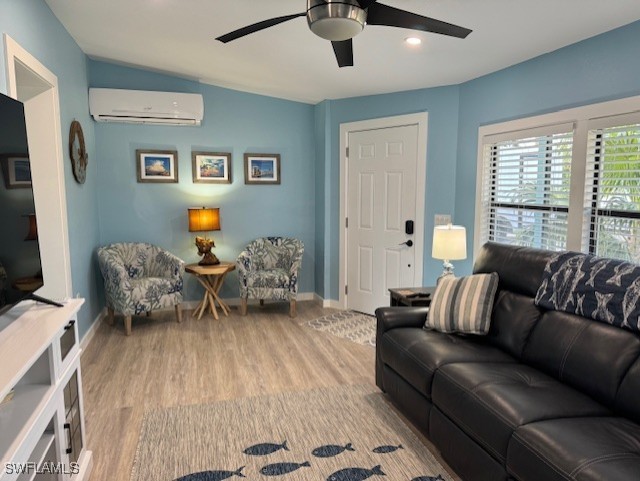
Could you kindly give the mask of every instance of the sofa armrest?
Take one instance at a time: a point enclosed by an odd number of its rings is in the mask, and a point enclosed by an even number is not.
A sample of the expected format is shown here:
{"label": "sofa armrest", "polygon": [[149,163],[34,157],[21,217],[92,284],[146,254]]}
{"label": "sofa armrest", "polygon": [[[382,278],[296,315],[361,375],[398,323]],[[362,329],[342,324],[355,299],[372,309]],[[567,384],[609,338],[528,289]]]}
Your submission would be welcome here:
{"label": "sofa armrest", "polygon": [[379,307],[375,312],[377,320],[376,343],[376,355],[375,368],[376,384],[382,391],[386,391],[383,378],[384,363],[381,355],[382,338],[385,332],[393,329],[409,327],[420,328],[425,324],[428,311],[428,307]]}
{"label": "sofa armrest", "polygon": [[245,250],[238,255],[236,261],[236,265],[239,277],[243,279],[247,278],[249,272],[253,269],[252,255],[249,251]]}
{"label": "sofa armrest", "polygon": [[389,330],[404,327],[421,327],[425,324],[428,311],[428,307],[381,307],[375,310],[377,321],[377,326],[378,336]]}
{"label": "sofa armrest", "polygon": [[130,287],[130,276],[122,262],[116,257],[105,251],[99,252],[98,256],[99,266],[105,283],[111,283],[115,286],[121,286],[126,289]]}
{"label": "sofa armrest", "polygon": [[177,280],[184,278],[184,269],[185,264],[183,260],[171,253],[167,251],[159,249],[151,266],[149,274],[153,277],[160,277],[171,278]]}

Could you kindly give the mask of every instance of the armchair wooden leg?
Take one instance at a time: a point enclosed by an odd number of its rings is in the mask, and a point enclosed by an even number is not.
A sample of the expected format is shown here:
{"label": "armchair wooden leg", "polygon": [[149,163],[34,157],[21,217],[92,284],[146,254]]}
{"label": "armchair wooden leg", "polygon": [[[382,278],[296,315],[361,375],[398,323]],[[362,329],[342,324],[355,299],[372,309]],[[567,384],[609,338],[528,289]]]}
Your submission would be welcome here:
{"label": "armchair wooden leg", "polygon": [[132,320],[132,316],[130,315],[126,316],[125,316],[124,320],[125,328],[125,332],[127,336],[130,336],[131,334]]}
{"label": "armchair wooden leg", "polygon": [[175,309],[177,320],[178,323],[182,323],[182,315],[181,304],[177,304],[175,307]]}
{"label": "armchair wooden leg", "polygon": [[260,306],[264,306],[264,299],[260,299],[259,302],[260,302]]}
{"label": "armchair wooden leg", "polygon": [[108,307],[107,310],[107,316],[106,321],[107,319],[107,324],[113,326],[114,324],[114,314],[115,314],[113,309]]}
{"label": "armchair wooden leg", "polygon": [[146,314],[147,317],[150,317],[151,315],[151,311],[147,311]]}
{"label": "armchair wooden leg", "polygon": [[243,316],[246,316],[247,314],[247,298],[241,298],[240,314]]}
{"label": "armchair wooden leg", "polygon": [[297,314],[296,309],[296,301],[295,299],[291,299],[290,302],[290,314],[289,312],[290,317],[295,318]]}

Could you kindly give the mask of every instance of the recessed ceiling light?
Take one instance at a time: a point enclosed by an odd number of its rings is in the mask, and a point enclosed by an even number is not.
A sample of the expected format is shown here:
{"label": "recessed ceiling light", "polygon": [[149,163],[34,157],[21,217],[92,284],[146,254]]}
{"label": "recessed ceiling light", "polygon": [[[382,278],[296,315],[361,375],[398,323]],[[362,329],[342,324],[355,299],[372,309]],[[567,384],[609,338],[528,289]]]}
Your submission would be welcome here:
{"label": "recessed ceiling light", "polygon": [[406,43],[413,46],[419,45],[423,42],[422,41],[420,38],[414,37],[409,37],[405,39],[405,41]]}

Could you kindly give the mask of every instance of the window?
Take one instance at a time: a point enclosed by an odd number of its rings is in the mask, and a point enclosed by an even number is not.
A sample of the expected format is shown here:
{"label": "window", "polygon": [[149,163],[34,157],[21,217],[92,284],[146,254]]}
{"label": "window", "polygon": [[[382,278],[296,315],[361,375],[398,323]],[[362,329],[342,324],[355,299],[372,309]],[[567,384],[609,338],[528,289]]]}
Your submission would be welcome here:
{"label": "window", "polygon": [[629,99],[598,104],[480,128],[480,137],[475,237],[477,246],[489,241],[554,250],[573,250],[640,263],[640,96]]}
{"label": "window", "polygon": [[585,200],[585,219],[583,223],[583,251],[606,257],[610,257],[632,261],[640,261],[640,123],[588,130],[588,137]]}
{"label": "window", "polygon": [[565,126],[557,131],[535,136],[525,132],[511,134],[512,138],[508,140],[489,139],[484,148],[485,177],[484,198],[484,239],[497,242],[556,250],[566,249],[573,133],[572,126]]}

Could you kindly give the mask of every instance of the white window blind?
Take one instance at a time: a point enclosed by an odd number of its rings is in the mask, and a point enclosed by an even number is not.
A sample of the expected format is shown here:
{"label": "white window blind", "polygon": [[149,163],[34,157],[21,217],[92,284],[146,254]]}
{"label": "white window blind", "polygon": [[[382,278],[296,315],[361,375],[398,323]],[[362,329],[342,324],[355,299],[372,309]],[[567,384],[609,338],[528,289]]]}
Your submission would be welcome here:
{"label": "white window blind", "polygon": [[588,133],[588,137],[585,194],[585,216],[583,224],[582,250],[596,255],[640,262],[640,118],[633,124],[620,124],[611,127],[591,128]]}
{"label": "white window blind", "polygon": [[485,138],[483,148],[483,170],[481,240],[556,250],[566,249],[573,134],[573,124],[545,128]]}

